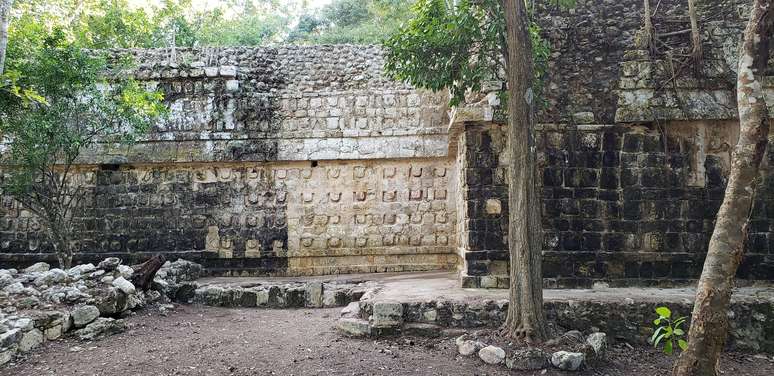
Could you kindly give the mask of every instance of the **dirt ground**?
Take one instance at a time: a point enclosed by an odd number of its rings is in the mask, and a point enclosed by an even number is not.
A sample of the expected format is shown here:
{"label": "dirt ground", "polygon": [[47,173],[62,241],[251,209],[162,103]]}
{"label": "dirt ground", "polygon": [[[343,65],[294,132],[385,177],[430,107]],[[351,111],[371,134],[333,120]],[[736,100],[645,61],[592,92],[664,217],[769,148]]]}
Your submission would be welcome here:
{"label": "dirt ground", "polygon": [[[83,342],[70,338],[51,342],[31,353],[21,362],[0,367],[0,375],[16,376],[69,375],[123,376],[128,375],[508,375],[664,375],[670,369],[672,358],[647,348],[630,349],[623,346],[613,346],[608,364],[578,373],[565,373],[552,370],[520,373],[510,372],[503,366],[490,366],[473,357],[462,357],[457,354],[454,339],[396,338],[384,340],[342,338],[332,327],[340,309],[296,310],[233,309],[191,306],[179,306],[166,318],[155,312],[141,312],[129,319],[130,331],[94,342]],[[774,362],[771,356],[731,353],[723,358],[723,368],[726,375],[740,376],[744,375],[767,376],[774,375]]]}

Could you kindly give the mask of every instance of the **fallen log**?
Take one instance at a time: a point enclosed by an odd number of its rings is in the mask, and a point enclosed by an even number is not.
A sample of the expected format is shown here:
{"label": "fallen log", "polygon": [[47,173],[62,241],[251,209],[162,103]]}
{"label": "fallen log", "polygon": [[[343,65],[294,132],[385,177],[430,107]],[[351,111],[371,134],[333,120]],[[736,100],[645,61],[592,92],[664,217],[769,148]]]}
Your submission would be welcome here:
{"label": "fallen log", "polygon": [[141,264],[131,266],[134,271],[131,277],[131,281],[137,289],[141,289],[143,291],[147,291],[151,286],[153,280],[158,270],[162,267],[166,260],[162,255],[156,255]]}

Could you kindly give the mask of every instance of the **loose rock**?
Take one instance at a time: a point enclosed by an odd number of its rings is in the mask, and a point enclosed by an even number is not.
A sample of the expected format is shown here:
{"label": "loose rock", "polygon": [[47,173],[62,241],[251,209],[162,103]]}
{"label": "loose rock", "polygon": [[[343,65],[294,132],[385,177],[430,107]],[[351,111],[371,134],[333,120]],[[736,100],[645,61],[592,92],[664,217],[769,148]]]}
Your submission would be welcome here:
{"label": "loose rock", "polygon": [[123,277],[119,277],[114,280],[113,279],[112,285],[128,295],[133,294],[137,291],[134,285]]}
{"label": "loose rock", "polygon": [[494,346],[490,345],[483,348],[479,350],[478,355],[485,363],[490,364],[499,364],[503,362],[505,358],[505,351],[501,348]]}
{"label": "loose rock", "polygon": [[91,305],[87,305],[83,306],[80,306],[71,312],[71,316],[73,321],[73,325],[78,328],[85,326],[93,321],[99,317],[100,313],[99,309],[95,306]]}
{"label": "loose rock", "polygon": [[553,366],[560,369],[570,371],[575,371],[581,368],[585,361],[585,355],[581,353],[563,351],[559,351],[552,354],[551,358],[551,362]]}
{"label": "loose rock", "polygon": [[464,356],[468,356],[474,354],[481,349],[487,346],[487,345],[479,341],[475,341],[466,339],[468,335],[462,335],[456,339],[456,342],[459,354]]}
{"label": "loose rock", "polygon": [[606,356],[607,344],[606,334],[601,332],[591,333],[586,339],[586,342],[593,350],[596,359],[602,359]]}
{"label": "loose rock", "polygon": [[537,348],[528,348],[526,349],[521,349],[513,352],[506,360],[506,365],[509,369],[516,370],[537,370],[547,368],[549,365],[548,354],[542,350]]}
{"label": "loose rock", "polygon": [[114,257],[110,257],[105,259],[98,264],[97,268],[106,271],[112,271],[116,269],[121,262],[120,258]]}
{"label": "loose rock", "polygon": [[38,262],[23,270],[26,273],[45,272],[49,270],[50,269],[50,265],[44,262]]}
{"label": "loose rock", "polygon": [[92,340],[99,337],[121,333],[127,329],[126,323],[122,320],[101,317],[88,325],[84,328],[77,331],[74,333],[82,340]]}

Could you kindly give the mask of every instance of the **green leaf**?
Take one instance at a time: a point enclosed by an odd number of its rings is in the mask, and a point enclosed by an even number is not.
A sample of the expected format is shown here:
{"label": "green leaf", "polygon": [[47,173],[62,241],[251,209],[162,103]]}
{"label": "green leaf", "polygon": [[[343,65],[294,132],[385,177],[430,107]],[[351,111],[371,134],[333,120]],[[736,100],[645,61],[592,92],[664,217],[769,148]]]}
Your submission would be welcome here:
{"label": "green leaf", "polygon": [[662,320],[662,318],[658,317],[660,318],[658,318],[653,321],[654,325],[660,325],[660,324]]}
{"label": "green leaf", "polygon": [[656,344],[655,342],[656,338],[660,335],[664,328],[664,327],[658,327],[651,337],[651,343]]}
{"label": "green leaf", "polygon": [[681,349],[681,350],[685,351],[687,349],[688,345],[686,340],[680,339],[678,341],[678,345]]}
{"label": "green leaf", "polygon": [[[666,337],[668,340],[668,336],[667,338],[665,333],[660,335],[659,335],[654,342],[654,346],[656,346]],[[670,343],[672,341],[667,341],[667,343]]]}
{"label": "green leaf", "polygon": [[656,308],[655,312],[661,316],[663,318],[670,318],[671,316],[671,310],[668,308],[664,306]]}
{"label": "green leaf", "polygon": [[667,341],[666,343],[665,341],[663,352],[669,355],[673,354],[673,346],[672,341]]}
{"label": "green leaf", "polygon": [[684,331],[683,330],[678,328],[679,329],[674,329],[674,333],[676,336],[680,336],[684,335]]}

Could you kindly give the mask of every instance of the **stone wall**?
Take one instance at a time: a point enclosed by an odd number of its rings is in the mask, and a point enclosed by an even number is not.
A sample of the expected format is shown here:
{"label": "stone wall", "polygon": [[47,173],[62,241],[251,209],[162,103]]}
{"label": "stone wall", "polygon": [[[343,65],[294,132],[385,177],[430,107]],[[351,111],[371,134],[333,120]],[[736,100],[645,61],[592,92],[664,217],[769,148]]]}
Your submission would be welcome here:
{"label": "stone wall", "polygon": [[[84,171],[81,177],[89,191],[86,213],[78,222],[81,258],[98,259],[109,255],[137,259],[159,252],[175,257],[202,260],[211,272],[222,274],[251,274],[296,275],[452,269],[457,265],[454,231],[456,212],[448,182],[456,176],[451,163],[441,160],[428,159],[411,161],[339,162],[258,164],[254,163],[183,166],[134,165],[113,171],[99,170]],[[4,198],[4,215],[0,224],[2,256],[7,262],[25,263],[50,253],[38,222],[10,198]]]}
{"label": "stone wall", "polygon": [[[131,55],[137,66],[123,73],[117,65],[107,74],[128,74],[163,93],[172,113],[133,147],[101,144],[80,158],[78,179],[90,189],[79,224],[81,259],[96,260],[110,255],[137,260],[155,252],[198,260],[213,274],[297,275],[459,269],[464,286],[506,287],[508,271],[507,234],[508,214],[506,132],[492,119],[494,99],[448,111],[446,94],[418,90],[384,75],[382,50],[373,46],[280,46],[276,47],[130,50],[108,50],[110,62]],[[736,141],[733,80],[735,46],[746,15],[742,0],[725,0],[700,6],[706,59],[698,73],[666,55],[664,45],[652,54],[642,45],[641,0],[579,0],[575,9],[542,9],[540,21],[552,51],[543,95],[547,105],[539,110],[545,274],[549,286],[587,286],[593,283],[662,285],[687,282],[698,276],[728,171],[729,152]],[[52,256],[38,221],[9,196],[0,194],[0,264],[27,264]],[[747,254],[738,276],[748,279],[774,279],[774,181],[765,176],[751,223]],[[653,19],[669,48],[687,47],[685,4],[677,0],[663,0]],[[774,78],[764,80],[765,93],[774,95]]]}
{"label": "stone wall", "polygon": [[[456,171],[447,154],[446,96],[417,90],[383,76],[382,51],[375,47],[335,46],[290,46],[286,47],[201,49],[110,50],[109,62],[131,56],[136,66],[128,73],[149,87],[161,90],[171,111],[145,138],[131,147],[102,144],[79,159],[81,172],[75,179],[89,189],[83,215],[78,220],[80,259],[100,259],[108,255],[139,259],[156,252],[202,261],[211,273],[291,275],[453,269],[457,266],[455,181]],[[0,207],[0,259],[3,263],[22,264],[52,256],[37,220],[6,194]]]}
{"label": "stone wall", "polygon": [[[730,151],[738,136],[738,124],[731,121],[705,121],[701,122],[673,122],[661,128],[647,125],[565,127],[542,125],[538,134],[542,183],[543,247],[543,274],[548,287],[589,287],[596,282],[605,282],[612,286],[635,285],[669,286],[687,283],[698,278],[714,224],[714,220],[723,198],[730,161]],[[463,258],[463,285],[474,287],[506,287],[508,281],[507,226],[507,187],[504,182],[507,171],[508,154],[502,141],[505,131],[502,126],[491,123],[473,123],[466,126],[460,142],[460,174],[466,177],[467,184],[459,189],[466,202],[460,218],[465,224],[461,238],[468,241]],[[769,176],[767,166],[757,193],[747,237],[746,253],[737,275],[740,279],[765,280],[774,278],[774,212],[774,177]],[[774,164],[774,153],[768,153],[768,166]]]}
{"label": "stone wall", "polygon": [[426,157],[446,156],[445,128],[448,123],[445,95],[417,90],[386,78],[382,71],[382,51],[376,47],[338,46],[287,46],[260,48],[177,49],[174,56],[166,49],[140,50],[110,50],[110,60],[119,60],[130,55],[136,66],[128,74],[163,92],[171,110],[169,117],[158,124],[143,142],[130,149],[114,145],[104,145],[83,158],[83,163],[175,163],[179,162],[288,161]]}

